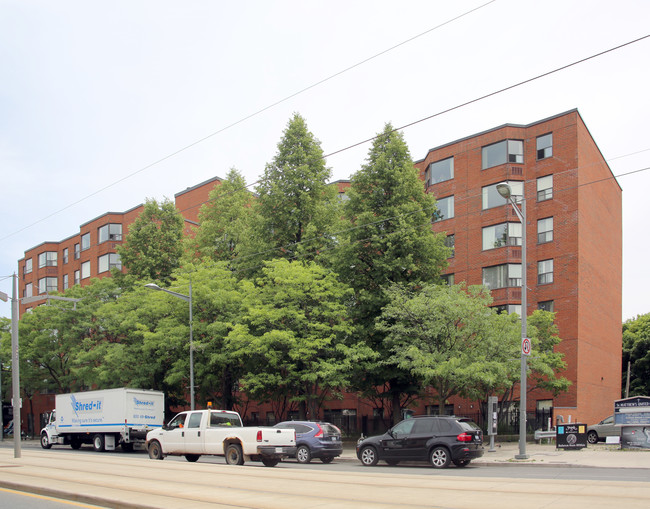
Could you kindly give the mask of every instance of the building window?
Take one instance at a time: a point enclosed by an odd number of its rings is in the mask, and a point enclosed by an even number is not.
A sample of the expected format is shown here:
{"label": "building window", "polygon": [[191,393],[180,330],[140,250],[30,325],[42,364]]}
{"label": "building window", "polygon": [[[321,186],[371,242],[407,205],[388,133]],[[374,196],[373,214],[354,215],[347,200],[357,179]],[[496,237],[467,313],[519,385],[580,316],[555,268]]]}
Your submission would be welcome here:
{"label": "building window", "polygon": [[549,242],[553,241],[553,217],[548,217],[550,218],[539,219],[537,223],[537,229],[538,243],[540,244]]}
{"label": "building window", "polygon": [[509,304],[507,305],[498,305],[493,307],[499,315],[500,314],[506,312],[504,313],[510,314],[515,313],[521,316],[521,305],[519,304]]}
{"label": "building window", "polygon": [[537,159],[539,160],[547,158],[552,157],[552,133],[547,134],[537,138]]}
{"label": "building window", "polygon": [[441,280],[442,278],[443,282],[449,286],[451,286],[455,284],[455,277],[453,273],[449,274],[445,274],[441,275]]}
{"label": "building window", "polygon": [[116,224],[110,223],[99,228],[98,232],[99,244],[107,241],[122,241],[122,224]]}
{"label": "building window", "polygon": [[121,262],[119,254],[113,253],[109,253],[98,258],[98,273],[102,273],[108,271],[113,268],[121,269]]}
{"label": "building window", "polygon": [[538,302],[538,309],[541,310],[550,312],[554,312],[554,303],[553,299],[548,301],[542,301]]}
{"label": "building window", "polygon": [[88,262],[83,262],[81,265],[81,279],[85,279],[90,277],[90,261],[86,261]]}
{"label": "building window", "polygon": [[425,173],[426,186],[429,186],[438,183],[453,179],[454,177],[454,158],[453,157],[438,161],[430,164]]}
{"label": "building window", "polygon": [[90,233],[88,233],[81,236],[81,249],[82,251],[86,250],[90,248]]}
{"label": "building window", "polygon": [[27,283],[25,286],[24,290],[23,295],[24,298],[33,296],[33,287],[32,283]]}
{"label": "building window", "polygon": [[74,247],[74,259],[76,260],[80,258],[80,244],[76,243]]}
{"label": "building window", "polygon": [[553,175],[548,175],[537,179],[537,201],[543,201],[551,199],[553,196]]}
{"label": "building window", "polygon": [[39,268],[50,266],[57,266],[57,252],[44,252],[39,254],[38,258],[38,262]]}
{"label": "building window", "polygon": [[79,285],[80,283],[80,270],[75,270],[74,273],[74,283],[75,285]]}
{"label": "building window", "polygon": [[69,278],[67,274],[66,274],[64,275],[63,276],[63,290],[67,290],[69,287]]}
{"label": "building window", "polygon": [[58,287],[58,283],[57,278],[53,277],[46,277],[38,280],[38,284],[39,294],[42,294],[48,292],[57,291]]}
{"label": "building window", "polygon": [[538,261],[538,284],[546,284],[553,283],[553,259]]}
{"label": "building window", "polygon": [[437,211],[434,222],[452,218],[454,217],[454,195],[448,197],[442,198],[436,201]]}
{"label": "building window", "polygon": [[506,181],[493,184],[482,188],[482,209],[484,210],[495,207],[504,205],[508,202],[497,192],[497,185],[502,184],[506,184],[510,186],[512,199],[516,202],[519,202],[523,196],[523,181]]}
{"label": "building window", "polygon": [[522,280],[522,273],[521,264],[505,264],[501,265],[483,268],[483,285],[492,290],[500,288],[513,287],[520,287]]}
{"label": "building window", "polygon": [[523,141],[519,140],[505,140],[482,148],[482,169],[486,169],[503,164],[507,163],[523,164],[524,160],[523,153]]}
{"label": "building window", "polygon": [[68,248],[65,248],[64,247],[62,256],[63,260],[62,259],[63,264],[67,264],[69,260],[69,252]]}
{"label": "building window", "polygon": [[32,258],[30,258],[25,260],[24,273],[24,274],[28,274],[32,272],[33,268],[33,262]]}
{"label": "building window", "polygon": [[449,248],[450,248],[450,253],[447,258],[451,258],[455,256],[455,236],[456,235],[453,234],[449,235],[445,238],[445,246]]}
{"label": "building window", "polygon": [[487,250],[505,246],[522,246],[522,227],[521,223],[502,223],[500,224],[494,225],[482,228],[482,246],[483,250]]}

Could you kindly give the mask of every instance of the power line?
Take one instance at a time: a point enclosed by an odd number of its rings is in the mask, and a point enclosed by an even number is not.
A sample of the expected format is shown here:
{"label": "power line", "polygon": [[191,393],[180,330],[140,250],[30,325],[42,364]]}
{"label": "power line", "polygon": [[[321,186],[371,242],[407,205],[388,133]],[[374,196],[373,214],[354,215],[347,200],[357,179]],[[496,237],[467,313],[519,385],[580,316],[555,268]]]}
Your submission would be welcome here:
{"label": "power line", "polygon": [[[650,34],[644,36],[628,42],[581,59],[511,85],[457,105],[404,125],[400,127],[394,128],[391,132],[399,131],[456,110],[521,86],[550,75],[577,65],[649,38]],[[386,134],[382,133],[337,150],[323,156],[324,159],[328,157],[332,156],[373,141]],[[260,183],[263,179],[258,180],[218,197],[219,198],[227,195],[250,187]],[[210,202],[211,200],[196,204],[179,212],[182,213]]]}
{"label": "power line", "polygon": [[0,237],[0,240],[4,240],[36,225],[96,195],[132,177],[182,153],[197,145],[234,127],[305,92],[314,88],[379,57],[426,35],[475,12],[497,1],[491,0],[478,6],[403,41],[316,82],[304,88],[290,94],[279,100],[213,132],[121,178],[111,183],[28,225],[4,237]]}

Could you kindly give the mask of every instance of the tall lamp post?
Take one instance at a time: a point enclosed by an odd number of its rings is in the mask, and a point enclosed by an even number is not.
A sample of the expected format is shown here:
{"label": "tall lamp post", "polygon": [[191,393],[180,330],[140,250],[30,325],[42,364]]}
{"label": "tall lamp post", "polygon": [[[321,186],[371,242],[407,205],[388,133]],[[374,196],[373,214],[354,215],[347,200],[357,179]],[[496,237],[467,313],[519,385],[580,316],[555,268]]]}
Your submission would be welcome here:
{"label": "tall lamp post", "polygon": [[[14,458],[21,458],[21,433],[22,429],[21,422],[21,418],[19,364],[19,348],[18,325],[18,300],[17,293],[18,277],[14,272],[13,277],[13,282],[11,316],[12,369],[12,388],[13,410]],[[6,302],[9,298],[4,292],[0,292],[0,299]],[[0,433],[5,433],[2,429]]]}
{"label": "tall lamp post", "polygon": [[520,394],[520,409],[519,454],[514,457],[517,459],[528,459],[526,452],[526,418],[527,396],[527,356],[524,352],[524,341],[529,341],[526,339],[527,333],[527,280],[526,275],[527,271],[526,258],[526,200],[522,197],[520,209],[513,199],[511,189],[508,184],[499,184],[496,187],[499,194],[511,204],[522,225],[522,253],[521,258],[522,264],[521,295],[521,343],[520,347],[521,357]]}
{"label": "tall lamp post", "polygon": [[145,284],[145,288],[153,290],[162,291],[168,293],[189,303],[189,310],[190,354],[190,400],[191,410],[195,410],[195,397],[194,374],[193,345],[193,329],[192,322],[193,324],[192,307],[192,287],[191,280],[190,278],[189,287],[189,295],[186,295],[175,292],[160,287],[154,283]]}

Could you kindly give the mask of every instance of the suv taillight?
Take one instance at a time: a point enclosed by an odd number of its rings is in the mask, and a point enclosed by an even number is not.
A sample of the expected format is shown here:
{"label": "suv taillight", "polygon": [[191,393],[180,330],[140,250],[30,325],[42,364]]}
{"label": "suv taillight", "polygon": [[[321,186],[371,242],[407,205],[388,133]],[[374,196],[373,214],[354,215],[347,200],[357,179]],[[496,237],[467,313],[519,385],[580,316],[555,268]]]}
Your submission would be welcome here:
{"label": "suv taillight", "polygon": [[472,435],[465,432],[463,432],[457,436],[457,440],[461,442],[470,442],[473,440],[473,436]]}
{"label": "suv taillight", "polygon": [[319,431],[313,436],[316,437],[321,437],[323,434],[323,430],[321,426],[317,423],[315,423],[318,428]]}

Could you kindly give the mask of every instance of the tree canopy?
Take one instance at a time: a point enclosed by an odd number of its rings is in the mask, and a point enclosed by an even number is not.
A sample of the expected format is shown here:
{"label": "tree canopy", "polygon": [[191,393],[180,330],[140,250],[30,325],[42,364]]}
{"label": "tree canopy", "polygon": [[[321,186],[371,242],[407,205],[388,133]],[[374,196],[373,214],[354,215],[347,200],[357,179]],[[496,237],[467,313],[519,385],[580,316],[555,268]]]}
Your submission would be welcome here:
{"label": "tree canopy", "polygon": [[624,376],[622,387],[626,387],[627,377],[628,361],[630,364],[630,379],[629,396],[633,396],[646,395],[650,394],[650,314],[643,314],[634,319],[628,320],[623,324],[623,362],[622,371]]}
{"label": "tree canopy", "polygon": [[123,244],[116,248],[122,263],[126,268],[131,279],[142,279],[169,284],[172,271],[179,266],[182,253],[183,218],[175,207],[174,203],[168,200],[159,203],[153,199],[147,199],[142,212],[129,227]]}

